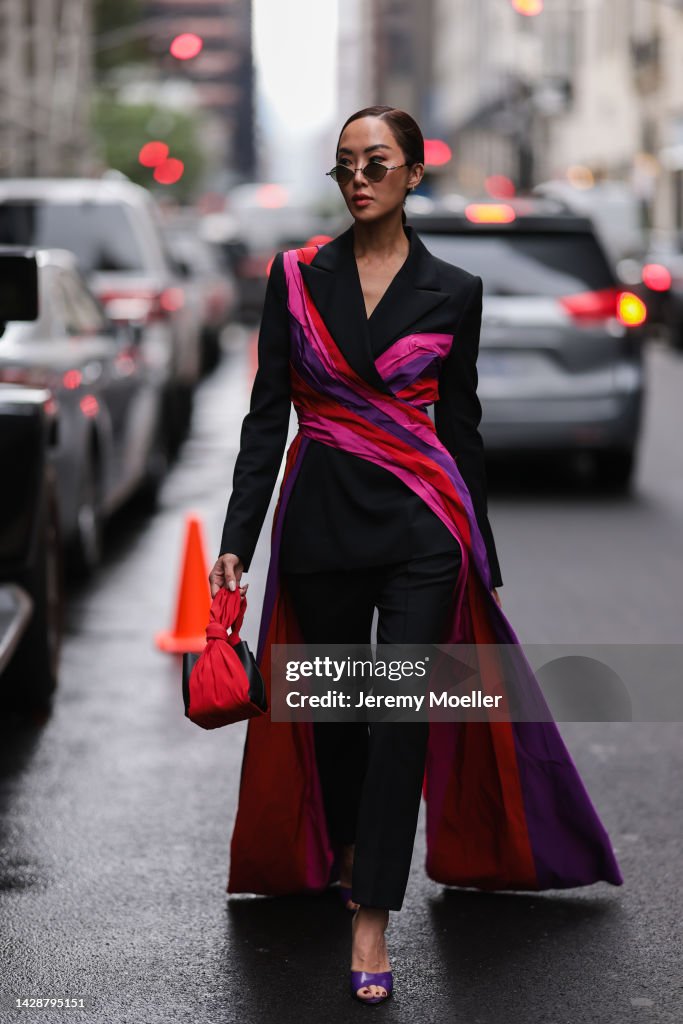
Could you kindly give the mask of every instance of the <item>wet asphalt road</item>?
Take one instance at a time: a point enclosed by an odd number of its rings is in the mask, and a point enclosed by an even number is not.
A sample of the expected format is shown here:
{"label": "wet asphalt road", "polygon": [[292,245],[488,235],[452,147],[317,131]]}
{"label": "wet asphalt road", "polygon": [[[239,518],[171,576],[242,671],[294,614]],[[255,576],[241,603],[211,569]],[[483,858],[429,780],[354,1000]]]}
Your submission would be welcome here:
{"label": "wet asphalt road", "polygon": [[[228,1022],[345,1022],[380,1014],[385,1021],[459,1021],[475,1024],[618,1024],[635,1021],[679,1024],[683,1017],[681,938],[683,728],[679,724],[561,723],[561,731],[616,848],[626,885],[529,894],[488,894],[443,888],[425,877],[423,804],[405,907],[391,916],[388,938],[396,989],[394,998],[380,1007],[361,1007],[348,994],[350,918],[333,891],[317,897],[276,899],[226,895],[228,856],[246,724],[205,733],[183,717],[178,658],[155,651],[152,636],[172,622],[185,512],[197,511],[204,519],[210,563],[216,555],[250,378],[249,330],[234,330],[223,363],[199,391],[193,431],[164,489],[160,510],[152,519],[121,516],[110,533],[107,562],[93,583],[71,594],[59,692],[50,719],[38,725],[7,718],[0,723],[0,937],[2,997],[88,997],[91,1010],[3,1010],[1,1020],[209,1024]],[[683,502],[683,452],[675,447],[682,423],[676,405],[683,387],[683,361],[658,346],[649,356],[652,390],[636,493],[629,501],[592,497],[545,475],[541,486],[514,470],[491,481],[490,512],[503,572],[502,605],[523,642],[680,642]],[[246,637],[255,648],[269,539],[268,519],[251,572]]]}

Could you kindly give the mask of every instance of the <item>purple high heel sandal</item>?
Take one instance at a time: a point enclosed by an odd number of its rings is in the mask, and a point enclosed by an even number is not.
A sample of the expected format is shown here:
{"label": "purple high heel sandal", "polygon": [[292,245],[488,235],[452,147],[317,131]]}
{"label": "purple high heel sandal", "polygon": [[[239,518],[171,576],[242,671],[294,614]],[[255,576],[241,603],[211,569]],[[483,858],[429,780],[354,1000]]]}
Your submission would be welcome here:
{"label": "purple high heel sandal", "polygon": [[[351,988],[352,992],[356,999],[364,1003],[376,1004],[386,1000],[392,994],[393,988],[393,974],[391,970],[384,972],[374,972],[358,971],[351,970],[350,974]],[[370,997],[365,997],[358,995],[359,990],[370,985],[380,986],[386,989],[386,995],[378,995]]]}
{"label": "purple high heel sandal", "polygon": [[[351,991],[355,998],[362,1002],[372,1004],[377,1004],[384,1001],[391,996],[393,989],[393,974],[392,970],[381,972],[371,972],[355,970],[351,969],[350,974]],[[367,986],[373,985],[386,989],[386,994],[369,997],[365,997],[358,995],[359,990]]]}

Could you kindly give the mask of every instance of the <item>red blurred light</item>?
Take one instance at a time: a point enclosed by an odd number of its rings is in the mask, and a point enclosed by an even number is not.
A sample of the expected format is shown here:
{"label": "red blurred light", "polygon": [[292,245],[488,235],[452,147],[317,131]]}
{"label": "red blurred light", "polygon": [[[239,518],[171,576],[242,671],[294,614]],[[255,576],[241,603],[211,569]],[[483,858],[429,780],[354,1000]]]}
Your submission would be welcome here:
{"label": "red blurred light", "polygon": [[662,292],[670,290],[672,282],[672,277],[670,271],[663,265],[653,263],[645,265],[642,269],[642,280],[645,285],[653,291]]}
{"label": "red blurred light", "polygon": [[79,404],[83,415],[89,418],[96,416],[99,410],[99,405],[98,401],[94,395],[88,394],[82,398]]}
{"label": "red blurred light", "polygon": [[194,58],[200,53],[203,47],[203,41],[201,37],[194,33],[182,33],[174,38],[170,45],[170,54],[179,60],[185,60]]}
{"label": "red blurred light", "polygon": [[172,312],[182,308],[184,301],[184,293],[181,288],[171,287],[164,290],[159,297],[159,304],[162,309],[168,312]]}
{"label": "red blurred light", "polygon": [[182,161],[176,158],[171,158],[166,159],[155,168],[153,176],[157,182],[168,185],[173,184],[181,178],[184,172],[184,165]]}
{"label": "red blurred light", "polygon": [[512,0],[512,5],[515,11],[522,15],[531,17],[540,14],[543,10],[543,0]]}
{"label": "red blurred light", "polygon": [[62,380],[64,387],[70,390],[76,389],[81,386],[82,378],[82,372],[76,369],[67,370],[63,375]]}
{"label": "red blurred light", "polygon": [[625,326],[638,326],[645,322],[647,315],[647,308],[640,298],[631,292],[621,291],[617,288],[608,288],[599,290],[582,292],[560,298],[559,302],[575,321],[585,323],[603,321],[614,317]]}
{"label": "red blurred light", "polygon": [[562,297],[558,300],[565,310],[576,320],[603,320],[617,315],[617,302],[618,290],[614,288],[607,288],[602,290],[577,293]]}
{"label": "red blurred light", "polygon": [[184,304],[184,294],[180,288],[172,288],[159,291],[141,288],[114,291],[106,290],[99,292],[99,297],[109,317],[115,321],[148,323],[165,319],[179,307],[177,303]]}
{"label": "red blurred light", "polygon": [[284,187],[278,184],[263,184],[257,191],[256,200],[259,205],[264,208],[278,208],[284,206],[288,202],[289,196],[288,190]]}
{"label": "red blurred light", "polygon": [[474,223],[508,223],[514,221],[516,217],[514,209],[507,204],[501,203],[471,203],[466,206],[465,210],[465,214],[468,220]]}
{"label": "red blurred light", "polygon": [[425,139],[424,143],[425,161],[425,166],[441,166],[449,162],[452,156],[452,152],[447,143],[440,139]]}
{"label": "red blurred light", "polygon": [[490,196],[497,198],[514,198],[516,191],[515,186],[512,180],[508,177],[504,175],[489,175],[485,181],[485,187]]}
{"label": "red blurred light", "polygon": [[140,164],[146,167],[155,167],[162,163],[168,156],[169,148],[166,143],[159,141],[150,141],[141,147],[138,157]]}

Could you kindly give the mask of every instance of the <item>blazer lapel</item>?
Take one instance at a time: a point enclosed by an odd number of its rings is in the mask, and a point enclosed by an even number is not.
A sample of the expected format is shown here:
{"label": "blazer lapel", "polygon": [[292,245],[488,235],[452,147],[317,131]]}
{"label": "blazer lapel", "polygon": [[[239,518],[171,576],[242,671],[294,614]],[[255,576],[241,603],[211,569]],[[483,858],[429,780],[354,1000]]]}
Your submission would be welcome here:
{"label": "blazer lapel", "polygon": [[409,253],[405,263],[391,283],[368,321],[353,246],[353,225],[333,240],[322,246],[310,264],[297,262],[315,305],[332,337],[352,368],[366,381],[387,394],[393,393],[376,369],[375,360],[393,341],[415,328],[419,321],[449,299],[451,293],[440,290],[435,261],[410,225],[404,228],[410,243]]}

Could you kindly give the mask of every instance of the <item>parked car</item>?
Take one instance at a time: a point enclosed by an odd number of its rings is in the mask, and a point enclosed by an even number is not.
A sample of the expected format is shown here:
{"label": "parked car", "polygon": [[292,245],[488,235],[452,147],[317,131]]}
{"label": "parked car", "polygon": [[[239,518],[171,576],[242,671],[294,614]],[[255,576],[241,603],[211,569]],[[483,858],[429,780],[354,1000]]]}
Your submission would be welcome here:
{"label": "parked car", "polygon": [[[47,389],[0,383],[0,472],[3,484],[3,500],[0,504],[0,689],[4,709],[45,710],[56,687],[63,621],[63,592],[61,547],[55,473],[50,456],[57,439],[56,403]],[[0,351],[6,322],[32,318],[37,310],[37,270],[34,262],[21,258],[12,261],[6,258],[0,264]]]}
{"label": "parked car", "polygon": [[203,218],[200,229],[202,237],[221,247],[230,261],[236,277],[239,297],[239,315],[248,321],[259,316],[263,305],[269,264],[276,251],[294,244],[303,245],[308,238],[323,231],[327,223],[326,214],[320,211],[329,200],[325,199],[325,184],[323,180],[321,192],[315,192],[309,184],[303,185],[284,182],[245,182],[230,188],[225,210],[207,215]]}
{"label": "parked car", "polygon": [[147,356],[164,389],[164,422],[169,451],[174,452],[185,434],[191,415],[193,391],[201,372],[200,326],[186,301],[185,282],[164,241],[158,207],[148,191],[122,177],[111,179],[0,179],[0,242],[72,250],[86,279],[112,319],[140,323],[147,334]]}
{"label": "parked car", "polygon": [[51,391],[57,406],[58,434],[50,457],[55,468],[60,520],[70,568],[83,575],[92,571],[101,559],[103,527],[107,517],[141,488],[152,499],[167,467],[162,429],[162,387],[147,359],[144,336],[110,320],[82,277],[73,254],[65,250],[30,249],[0,246],[0,275],[8,282],[21,258],[36,265],[38,301],[36,317],[7,320],[0,346],[0,382],[22,384]]}
{"label": "parked car", "polygon": [[481,430],[487,452],[510,454],[521,452],[589,453],[601,484],[617,489],[627,487],[634,469],[644,393],[643,346],[646,309],[639,297],[623,288],[589,218],[573,214],[562,202],[544,198],[523,197],[499,202],[488,199],[464,201],[460,210],[433,210],[421,215],[414,210],[406,215],[428,249],[436,256],[482,277],[484,289],[482,327],[478,364],[480,397],[483,409]]}
{"label": "parked car", "polygon": [[196,316],[200,325],[202,348],[202,372],[206,373],[216,366],[220,357],[220,339],[223,330],[235,315],[238,304],[238,292],[235,277],[227,260],[221,258],[219,249],[199,236],[196,226],[173,222],[165,227],[165,238],[175,261],[184,273],[186,293],[189,297],[189,302],[196,310]]}

